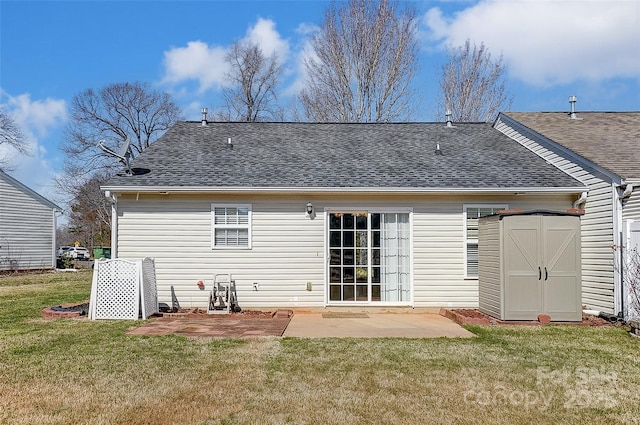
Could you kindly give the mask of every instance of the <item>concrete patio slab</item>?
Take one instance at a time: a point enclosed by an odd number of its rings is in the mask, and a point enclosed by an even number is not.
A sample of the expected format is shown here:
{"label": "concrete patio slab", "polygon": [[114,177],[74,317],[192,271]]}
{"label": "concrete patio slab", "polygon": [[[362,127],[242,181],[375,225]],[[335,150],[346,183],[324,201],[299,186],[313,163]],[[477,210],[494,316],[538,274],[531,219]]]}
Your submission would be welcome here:
{"label": "concrete patio slab", "polygon": [[291,317],[291,311],[284,310],[282,315],[275,314],[268,318],[258,318],[230,315],[203,315],[196,317],[169,317],[155,318],[140,326],[129,330],[126,334],[152,336],[174,334],[192,337],[216,337],[229,338],[262,336],[315,338],[320,337],[339,337],[374,338],[388,337],[403,338],[435,338],[439,337],[468,338],[474,335],[450,319],[434,313],[345,312],[297,311]]}
{"label": "concrete patio slab", "polygon": [[324,316],[320,313],[295,312],[283,335],[285,337],[306,337],[310,338],[327,337],[345,337],[378,338],[382,337],[429,338],[443,337],[458,338],[469,338],[475,335],[448,319],[435,313],[409,313],[405,314],[389,313],[368,313],[366,317],[338,317]]}

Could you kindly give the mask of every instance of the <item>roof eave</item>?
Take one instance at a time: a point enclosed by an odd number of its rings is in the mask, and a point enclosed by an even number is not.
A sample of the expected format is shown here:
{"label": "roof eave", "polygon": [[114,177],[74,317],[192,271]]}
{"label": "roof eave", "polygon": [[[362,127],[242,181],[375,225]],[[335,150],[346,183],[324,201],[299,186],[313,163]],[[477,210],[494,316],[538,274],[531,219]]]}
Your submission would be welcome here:
{"label": "roof eave", "polygon": [[182,194],[215,193],[322,193],[335,193],[339,192],[350,193],[390,193],[413,194],[504,194],[545,193],[550,194],[577,193],[589,190],[587,186],[555,187],[504,187],[498,188],[494,187],[444,188],[381,187],[253,187],[231,186],[225,187],[213,186],[101,186],[102,190],[120,194],[129,193],[152,193],[163,194],[178,193]]}

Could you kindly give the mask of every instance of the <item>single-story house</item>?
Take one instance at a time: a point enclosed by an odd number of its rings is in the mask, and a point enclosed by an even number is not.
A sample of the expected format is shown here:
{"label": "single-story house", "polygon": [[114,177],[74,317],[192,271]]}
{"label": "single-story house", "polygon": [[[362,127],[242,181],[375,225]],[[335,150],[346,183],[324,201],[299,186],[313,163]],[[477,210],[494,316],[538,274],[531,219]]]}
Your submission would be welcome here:
{"label": "single-story house", "polygon": [[618,314],[625,308],[620,247],[627,245],[629,224],[640,221],[640,112],[576,112],[574,105],[571,112],[551,112],[529,113],[508,112],[499,114],[493,126],[534,153],[586,185],[589,189],[579,201],[586,212],[582,218],[582,292],[583,302],[588,308]]}
{"label": "single-story house", "polygon": [[[331,123],[231,123],[207,122],[204,116],[202,122],[178,122],[132,162],[132,173],[115,176],[102,188],[112,203],[112,253],[115,258],[155,258],[159,302],[206,308],[214,273],[230,273],[235,281],[241,307],[408,306],[426,308],[478,306],[478,217],[506,209],[567,211],[588,187],[487,124],[415,123],[357,124]],[[196,284],[203,280],[204,290]]]}
{"label": "single-story house", "polygon": [[56,262],[56,225],[57,215],[63,210],[55,204],[4,172],[0,170],[0,271],[15,270],[50,269],[55,268]]}

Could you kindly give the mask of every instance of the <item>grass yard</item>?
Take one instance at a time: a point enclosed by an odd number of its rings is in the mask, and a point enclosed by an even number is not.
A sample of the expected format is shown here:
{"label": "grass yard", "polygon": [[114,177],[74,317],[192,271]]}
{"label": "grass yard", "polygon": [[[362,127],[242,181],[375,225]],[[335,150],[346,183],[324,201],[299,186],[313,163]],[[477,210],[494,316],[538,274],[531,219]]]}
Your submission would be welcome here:
{"label": "grass yard", "polygon": [[182,337],[133,337],[124,335],[133,322],[65,319],[48,322],[40,318],[40,309],[61,303],[82,301],[89,297],[91,272],[0,277],[0,423],[5,424],[370,424],[529,424],[640,423],[640,339],[629,336],[623,328],[590,328],[570,326],[524,327],[469,327],[479,337],[470,339],[189,339]]}

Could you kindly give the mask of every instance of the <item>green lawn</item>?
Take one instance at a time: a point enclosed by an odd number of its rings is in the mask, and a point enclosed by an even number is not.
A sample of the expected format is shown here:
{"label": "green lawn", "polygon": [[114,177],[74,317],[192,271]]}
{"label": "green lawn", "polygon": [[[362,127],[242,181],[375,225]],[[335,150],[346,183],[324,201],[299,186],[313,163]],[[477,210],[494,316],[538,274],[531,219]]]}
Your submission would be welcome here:
{"label": "green lawn", "polygon": [[224,339],[189,339],[175,336],[157,337],[126,337],[126,330],[137,323],[124,321],[92,321],[71,319],[48,321],[39,318],[42,307],[88,299],[91,276],[89,272],[73,274],[51,274],[22,277],[0,277],[0,423],[5,424],[259,424],[374,424],[529,424],[640,423],[640,339],[629,336],[623,328],[589,328],[573,326],[521,327],[469,327],[479,337],[470,339],[304,339],[288,338]]}

